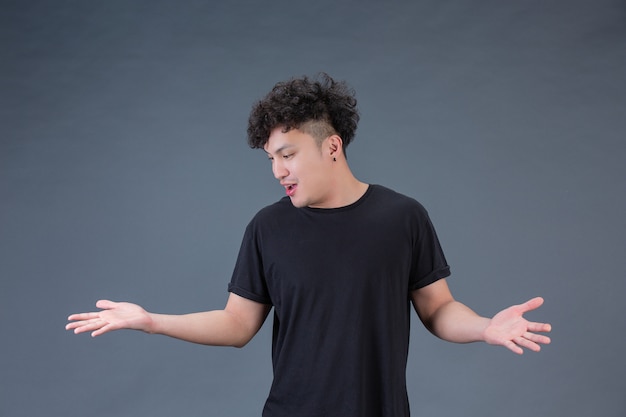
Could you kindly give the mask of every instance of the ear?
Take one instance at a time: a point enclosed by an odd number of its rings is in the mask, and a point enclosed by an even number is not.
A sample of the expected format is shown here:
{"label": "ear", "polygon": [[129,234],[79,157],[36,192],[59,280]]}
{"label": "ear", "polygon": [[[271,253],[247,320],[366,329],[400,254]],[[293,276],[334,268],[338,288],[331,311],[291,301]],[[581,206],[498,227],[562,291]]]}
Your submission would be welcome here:
{"label": "ear", "polygon": [[327,138],[327,148],[330,156],[332,157],[336,157],[341,154],[342,154],[343,150],[343,142],[340,136],[336,135],[332,135]]}

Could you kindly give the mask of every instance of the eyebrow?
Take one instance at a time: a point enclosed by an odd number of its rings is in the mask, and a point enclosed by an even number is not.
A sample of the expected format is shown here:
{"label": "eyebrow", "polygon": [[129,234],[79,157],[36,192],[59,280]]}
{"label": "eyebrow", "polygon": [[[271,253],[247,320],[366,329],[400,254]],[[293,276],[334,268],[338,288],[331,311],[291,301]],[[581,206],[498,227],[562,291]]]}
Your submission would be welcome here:
{"label": "eyebrow", "polygon": [[283,152],[286,149],[291,148],[296,146],[292,144],[286,144],[278,148],[272,153],[271,153],[267,151],[265,152],[269,155],[275,154],[279,154]]}

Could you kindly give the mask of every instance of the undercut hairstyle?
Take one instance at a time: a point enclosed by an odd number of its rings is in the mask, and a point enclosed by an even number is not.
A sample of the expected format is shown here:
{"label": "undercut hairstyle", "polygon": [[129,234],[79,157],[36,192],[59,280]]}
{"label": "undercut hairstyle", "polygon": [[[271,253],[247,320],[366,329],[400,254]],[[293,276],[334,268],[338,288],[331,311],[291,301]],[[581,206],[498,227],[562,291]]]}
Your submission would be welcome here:
{"label": "undercut hairstyle", "polygon": [[355,92],[344,82],[335,81],[328,74],[321,73],[313,79],[305,76],[301,78],[293,78],[287,81],[277,83],[269,93],[254,105],[250,114],[247,131],[248,137],[248,143],[251,148],[263,148],[267,142],[270,134],[275,128],[280,127],[285,133],[293,129],[299,129],[315,138],[319,144],[327,137],[336,134],[341,137],[344,150],[354,138],[360,116],[356,104]]}

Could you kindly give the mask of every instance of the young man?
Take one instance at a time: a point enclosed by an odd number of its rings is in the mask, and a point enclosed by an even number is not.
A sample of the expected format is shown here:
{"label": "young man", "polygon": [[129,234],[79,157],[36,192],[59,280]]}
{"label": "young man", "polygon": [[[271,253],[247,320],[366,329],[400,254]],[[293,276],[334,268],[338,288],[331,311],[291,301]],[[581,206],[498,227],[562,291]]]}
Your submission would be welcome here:
{"label": "young man", "polygon": [[361,182],[352,174],[346,159],[346,148],[353,138],[359,118],[353,93],[347,86],[323,74],[318,79],[300,78],[277,84],[269,94],[254,106],[247,128],[250,147],[263,148],[271,161],[273,174],[285,189],[286,197],[259,211],[248,225],[229,287],[230,294],[225,309],[177,316],[150,313],[135,304],[99,300],[96,305],[101,311],[71,315],[67,327],[76,333],[91,332],[93,336],[124,328],[162,334],[196,343],[242,347],[256,334],[274,307],[273,354],[274,380],[262,416],[309,417],[329,416],[348,417],[391,417],[410,416],[405,378],[409,338],[410,304],[429,331],[445,340],[460,343],[480,341],[503,346],[520,355],[524,348],[536,351],[551,340],[540,332],[550,332],[550,325],[525,321],[523,314],[543,304],[541,297],[504,310],[490,319],[481,317],[453,298],[444,279],[451,273],[426,211],[418,202],[384,187]]}

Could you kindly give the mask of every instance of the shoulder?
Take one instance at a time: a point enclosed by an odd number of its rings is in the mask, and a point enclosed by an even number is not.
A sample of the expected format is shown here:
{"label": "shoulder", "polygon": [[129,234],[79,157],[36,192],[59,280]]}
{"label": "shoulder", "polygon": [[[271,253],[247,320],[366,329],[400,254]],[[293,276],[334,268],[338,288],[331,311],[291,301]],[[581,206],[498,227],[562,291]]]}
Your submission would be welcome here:
{"label": "shoulder", "polygon": [[261,217],[274,214],[275,213],[286,212],[295,207],[291,203],[289,198],[285,196],[279,200],[262,208],[256,213],[255,217]]}
{"label": "shoulder", "polygon": [[396,210],[410,212],[415,212],[426,215],[428,214],[424,206],[414,198],[401,193],[384,186],[376,184],[373,184],[371,193],[372,199],[377,205],[389,210]]}
{"label": "shoulder", "polygon": [[250,226],[255,226],[272,225],[285,222],[288,218],[296,213],[297,208],[295,208],[288,197],[283,197],[278,201],[262,208],[254,215],[250,222]]}

